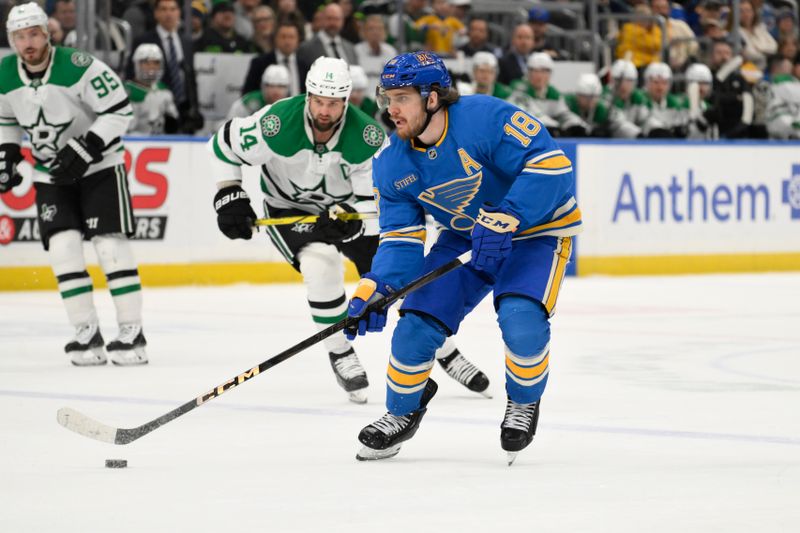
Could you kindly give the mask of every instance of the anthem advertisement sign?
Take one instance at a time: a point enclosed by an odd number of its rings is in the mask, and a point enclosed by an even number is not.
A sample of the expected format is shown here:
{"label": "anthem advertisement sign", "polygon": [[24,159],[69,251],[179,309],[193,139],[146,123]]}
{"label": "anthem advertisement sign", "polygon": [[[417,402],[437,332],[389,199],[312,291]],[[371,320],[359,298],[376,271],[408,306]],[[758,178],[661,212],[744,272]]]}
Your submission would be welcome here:
{"label": "anthem advertisement sign", "polygon": [[633,145],[627,144],[582,144],[577,147],[578,197],[584,216],[586,229],[580,238],[579,273],[640,273],[800,269],[800,151],[797,146],[774,144]]}

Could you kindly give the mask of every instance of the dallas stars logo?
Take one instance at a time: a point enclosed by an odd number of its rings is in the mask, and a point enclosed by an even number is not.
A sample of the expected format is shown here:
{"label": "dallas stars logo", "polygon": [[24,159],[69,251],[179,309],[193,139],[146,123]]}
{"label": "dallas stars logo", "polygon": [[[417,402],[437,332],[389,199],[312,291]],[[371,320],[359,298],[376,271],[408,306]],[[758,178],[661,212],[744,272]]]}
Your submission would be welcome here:
{"label": "dallas stars logo", "polygon": [[303,188],[291,181],[291,184],[294,189],[294,193],[292,195],[294,200],[300,203],[311,203],[318,207],[320,210],[324,210],[331,206],[342,202],[348,199],[352,195],[349,192],[342,195],[336,195],[328,192],[326,186],[326,179],[324,175],[317,185],[310,188]]}
{"label": "dallas stars logo", "polygon": [[64,123],[49,123],[45,117],[42,109],[40,107],[36,122],[30,125],[20,125],[23,130],[29,135],[32,144],[36,152],[43,153],[49,150],[53,155],[59,150],[58,141],[63,132],[67,130],[73,121],[72,119]]}

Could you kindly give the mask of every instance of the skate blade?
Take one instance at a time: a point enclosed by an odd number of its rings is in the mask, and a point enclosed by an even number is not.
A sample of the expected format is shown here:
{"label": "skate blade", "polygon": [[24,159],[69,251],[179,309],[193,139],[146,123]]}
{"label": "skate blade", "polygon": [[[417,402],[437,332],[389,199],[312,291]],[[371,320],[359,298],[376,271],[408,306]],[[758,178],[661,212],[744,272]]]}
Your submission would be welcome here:
{"label": "skate blade", "polygon": [[72,352],[70,356],[71,363],[75,366],[83,367],[88,366],[96,366],[105,365],[107,362],[107,357],[103,351],[97,351],[91,350],[86,352]]}
{"label": "skate blade", "polygon": [[363,446],[356,456],[357,461],[366,461],[386,459],[393,457],[398,454],[402,444],[397,444],[384,450],[378,450]]}
{"label": "skate blade", "polygon": [[149,361],[145,352],[142,350],[134,348],[136,349],[109,352],[112,363],[117,366],[135,366],[146,365]]}
{"label": "skate blade", "polygon": [[511,466],[515,460],[519,452],[507,452],[508,466]]}
{"label": "skate blade", "polygon": [[368,400],[367,393],[367,389],[359,389],[361,390],[349,391],[348,393],[349,401],[358,404],[366,404]]}

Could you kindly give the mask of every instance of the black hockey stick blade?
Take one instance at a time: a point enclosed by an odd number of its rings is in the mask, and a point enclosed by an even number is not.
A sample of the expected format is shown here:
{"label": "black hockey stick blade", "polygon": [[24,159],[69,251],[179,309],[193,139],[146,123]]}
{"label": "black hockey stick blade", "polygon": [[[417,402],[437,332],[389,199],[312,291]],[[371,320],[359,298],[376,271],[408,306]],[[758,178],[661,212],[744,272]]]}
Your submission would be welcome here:
{"label": "black hockey stick blade", "polygon": [[[236,376],[165,414],[140,426],[133,428],[115,428],[95,420],[73,409],[66,407],[59,409],[57,413],[57,420],[59,424],[72,431],[86,437],[108,443],[122,445],[128,444],[219,396],[231,389],[249,380],[272,367],[286,360],[339,331],[356,326],[359,319],[348,317],[307,338],[277,355]],[[365,315],[374,310],[384,309],[409,293],[469,262],[471,258],[471,252],[467,251],[451,261],[418,278],[390,295],[370,305],[366,310]]]}

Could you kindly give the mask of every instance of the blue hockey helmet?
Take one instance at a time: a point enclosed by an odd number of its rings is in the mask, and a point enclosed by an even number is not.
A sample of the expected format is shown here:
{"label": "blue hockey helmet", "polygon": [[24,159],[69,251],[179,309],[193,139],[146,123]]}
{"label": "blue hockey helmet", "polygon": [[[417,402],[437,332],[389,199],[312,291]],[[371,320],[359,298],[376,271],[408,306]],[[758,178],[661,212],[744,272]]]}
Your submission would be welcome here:
{"label": "blue hockey helmet", "polygon": [[386,63],[381,74],[379,88],[381,90],[393,89],[405,87],[417,87],[424,98],[430,94],[433,86],[437,85],[445,90],[451,86],[451,79],[447,69],[441,58],[433,52],[425,51],[419,51],[402,54],[397,56]]}

